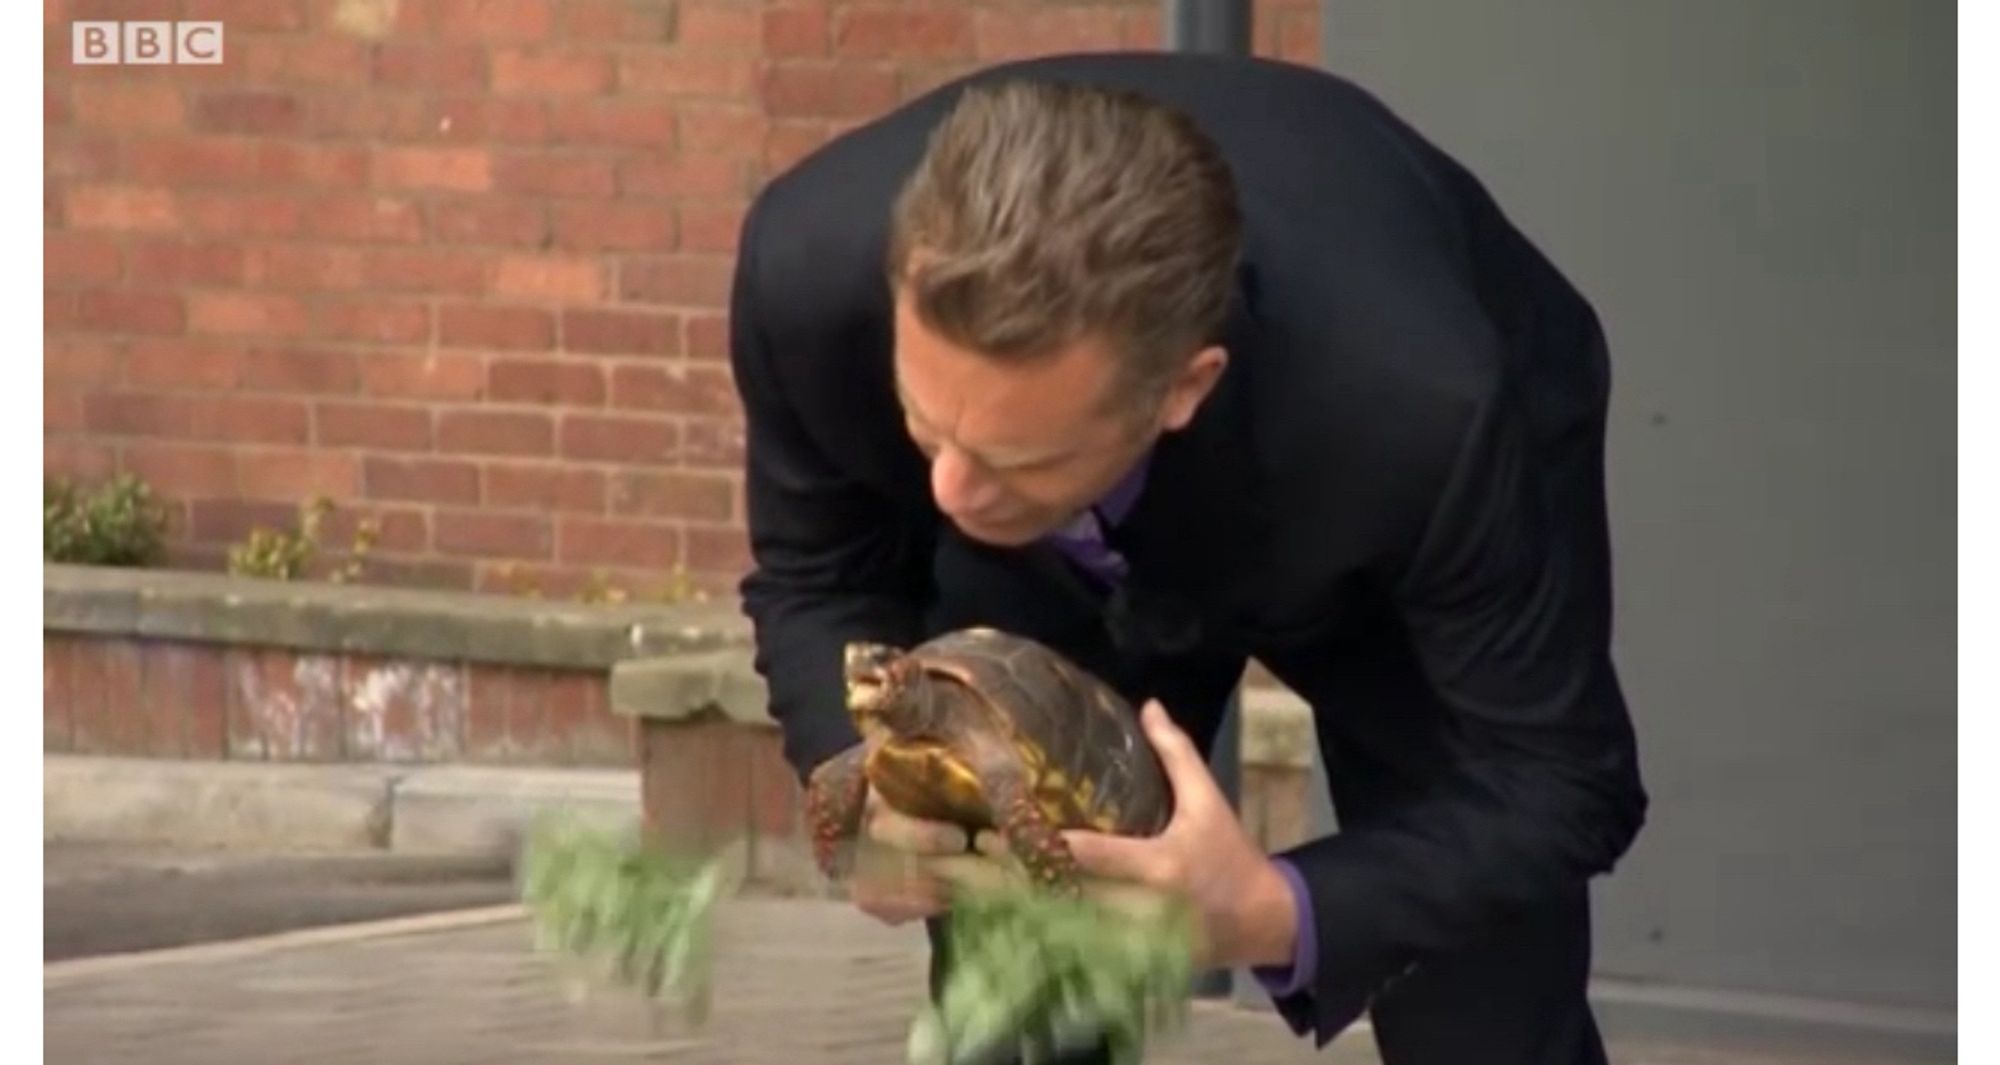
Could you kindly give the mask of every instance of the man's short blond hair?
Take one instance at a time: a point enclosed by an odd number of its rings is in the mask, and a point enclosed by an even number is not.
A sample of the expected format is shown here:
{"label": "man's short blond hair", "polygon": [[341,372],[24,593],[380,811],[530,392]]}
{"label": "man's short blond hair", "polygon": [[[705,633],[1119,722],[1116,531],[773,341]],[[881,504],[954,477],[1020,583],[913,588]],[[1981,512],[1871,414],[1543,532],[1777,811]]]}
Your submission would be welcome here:
{"label": "man's short blond hair", "polygon": [[1240,253],[1241,215],[1232,178],[1216,146],[1184,114],[1134,93],[1061,83],[1011,81],[966,89],[933,133],[923,157],[895,203],[889,250],[889,282],[908,293],[925,326],[957,345],[997,358],[1034,358],[1086,338],[1106,342],[1125,364],[1126,380],[1139,388],[1165,381],[1199,348],[1217,339],[1227,311]]}

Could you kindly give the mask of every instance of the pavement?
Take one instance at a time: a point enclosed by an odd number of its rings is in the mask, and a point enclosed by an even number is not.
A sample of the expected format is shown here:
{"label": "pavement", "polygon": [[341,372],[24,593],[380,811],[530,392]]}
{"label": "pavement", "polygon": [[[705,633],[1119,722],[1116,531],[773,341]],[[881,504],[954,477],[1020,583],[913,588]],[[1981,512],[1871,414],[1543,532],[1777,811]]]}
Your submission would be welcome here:
{"label": "pavement", "polygon": [[[611,989],[576,998],[573,974],[532,948],[526,924],[515,906],[489,907],[45,964],[45,1060],[93,1065],[278,1065],[505,1065],[644,1061],[746,1065],[811,1062],[823,1065],[894,1065],[903,1061],[908,1024],[924,985],[926,948],[920,927],[885,928],[837,901],[745,898],[724,911],[714,1010],[704,1027]],[[1370,1035],[1360,1026],[1317,1055],[1269,1013],[1220,1002],[1196,1003],[1190,1028],[1157,1046],[1150,1065],[1227,1061],[1234,1065],[1377,1065]],[[1710,1045],[1617,1043],[1612,1060],[1630,1065],[1830,1065],[1830,1056],[1784,1057]]]}

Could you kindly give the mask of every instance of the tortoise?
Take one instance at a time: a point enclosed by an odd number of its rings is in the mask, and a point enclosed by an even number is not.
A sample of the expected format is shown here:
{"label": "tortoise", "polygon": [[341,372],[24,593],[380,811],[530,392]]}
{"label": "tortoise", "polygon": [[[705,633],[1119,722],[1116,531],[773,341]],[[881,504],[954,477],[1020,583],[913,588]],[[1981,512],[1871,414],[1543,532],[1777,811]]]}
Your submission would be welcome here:
{"label": "tortoise", "polygon": [[870,642],[850,643],[844,653],[846,704],[862,740],[816,769],[809,777],[805,809],[818,865],[830,878],[844,875],[841,852],[857,835],[870,786],[885,804],[909,816],[960,825],[970,839],[986,829],[996,830],[1037,886],[1073,894],[1079,884],[1078,866],[1059,832],[1078,828],[1125,835],[1154,835],[1165,828],[1173,809],[1167,775],[1127,699],[1054,649],[1027,637],[980,626],[949,631],[908,650]]}

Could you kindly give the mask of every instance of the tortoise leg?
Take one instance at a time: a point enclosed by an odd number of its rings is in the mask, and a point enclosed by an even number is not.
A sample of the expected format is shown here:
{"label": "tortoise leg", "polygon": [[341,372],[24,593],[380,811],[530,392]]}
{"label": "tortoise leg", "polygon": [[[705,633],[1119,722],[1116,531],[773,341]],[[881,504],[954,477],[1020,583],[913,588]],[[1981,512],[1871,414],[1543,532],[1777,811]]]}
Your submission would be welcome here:
{"label": "tortoise leg", "polygon": [[865,745],[857,744],[818,767],[810,777],[806,791],[805,818],[811,834],[816,864],[829,879],[840,880],[847,874],[849,863],[841,861],[843,845],[858,838],[865,807],[868,783],[864,772],[867,750]]}
{"label": "tortoise leg", "polygon": [[1009,779],[989,783],[989,793],[998,831],[1036,886],[1055,893],[1072,896],[1080,892],[1080,869],[1066,842],[1061,838],[1059,826],[1049,819],[1042,807],[1035,802],[1025,779]]}

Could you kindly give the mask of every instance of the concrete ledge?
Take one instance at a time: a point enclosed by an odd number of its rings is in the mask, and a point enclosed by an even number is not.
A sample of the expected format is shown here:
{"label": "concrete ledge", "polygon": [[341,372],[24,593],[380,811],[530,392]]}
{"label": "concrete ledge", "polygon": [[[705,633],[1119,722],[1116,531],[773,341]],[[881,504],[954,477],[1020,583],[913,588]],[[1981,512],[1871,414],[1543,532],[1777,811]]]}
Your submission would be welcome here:
{"label": "concrete ledge", "polygon": [[417,768],[376,764],[302,763],[268,764],[44,755],[44,839],[132,842],[285,851],[391,850],[410,853],[514,856],[525,827],[542,812],[565,811],[591,822],[622,828],[640,824],[640,788],[638,771],[449,766]]}
{"label": "concrete ledge", "polygon": [[379,847],[386,843],[397,769],[368,765],[276,765],[47,755],[44,759],[44,836],[50,839],[105,840],[290,850],[337,850]]}
{"label": "concrete ledge", "polygon": [[670,656],[627,659],[612,666],[609,684],[609,703],[614,714],[649,720],[666,721],[694,721],[717,715],[733,723],[758,727],[777,727],[768,710],[768,689],[753,665],[753,653],[746,648]]}
{"label": "concrete ledge", "polygon": [[406,776],[396,785],[389,843],[392,850],[419,853],[514,855],[529,824],[542,813],[563,812],[587,822],[620,829],[637,828],[641,818],[639,773],[635,770],[513,769],[453,766],[421,769]]}
{"label": "concrete ledge", "polygon": [[1316,742],[1310,708],[1304,701],[1287,689],[1252,686],[1243,689],[1241,705],[1242,720],[1241,759],[1243,766],[1306,770],[1312,765]]}
{"label": "concrete ledge", "polygon": [[606,668],[625,659],[746,646],[751,632],[734,603],[674,605],[599,605],[527,599],[491,594],[242,578],[220,573],[44,564],[44,627],[46,631],[283,647],[306,651],[366,653],[400,657],[565,668]]}

